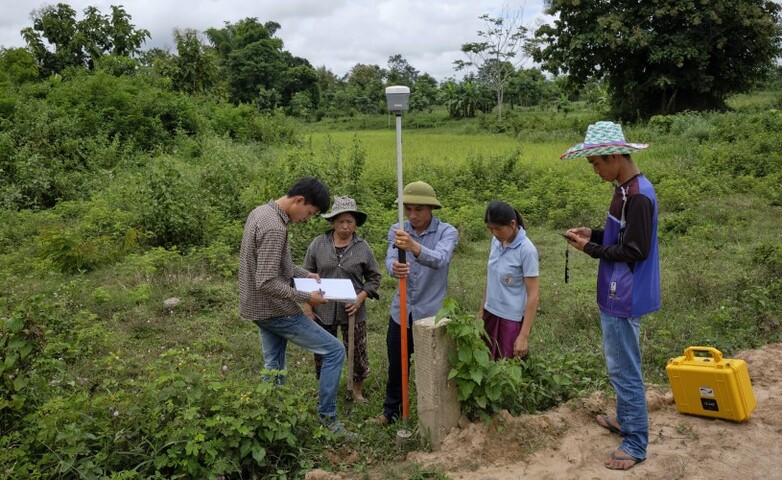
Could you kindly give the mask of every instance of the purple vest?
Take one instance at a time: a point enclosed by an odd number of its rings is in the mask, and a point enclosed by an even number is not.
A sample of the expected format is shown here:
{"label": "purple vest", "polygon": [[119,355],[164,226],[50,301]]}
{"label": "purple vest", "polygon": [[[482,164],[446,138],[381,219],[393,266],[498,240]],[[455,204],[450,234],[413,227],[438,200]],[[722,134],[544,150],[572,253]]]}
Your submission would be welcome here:
{"label": "purple vest", "polygon": [[652,218],[652,234],[651,245],[648,257],[644,260],[630,263],[626,262],[617,262],[601,259],[599,265],[597,287],[597,303],[602,313],[621,318],[640,316],[660,310],[660,273],[657,232],[657,200],[653,186],[643,175],[639,175],[623,186],[617,187],[612,200],[603,234],[602,245],[619,245],[627,220],[625,216],[625,208],[627,197],[634,195],[644,195],[652,201],[654,210]]}

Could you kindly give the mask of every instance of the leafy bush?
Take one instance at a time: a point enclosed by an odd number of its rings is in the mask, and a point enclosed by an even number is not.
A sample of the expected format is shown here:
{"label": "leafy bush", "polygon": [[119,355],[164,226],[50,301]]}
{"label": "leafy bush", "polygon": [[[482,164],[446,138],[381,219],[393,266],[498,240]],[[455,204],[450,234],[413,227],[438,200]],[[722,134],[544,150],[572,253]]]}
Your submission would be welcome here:
{"label": "leafy bush", "polygon": [[[61,217],[60,225],[51,226],[43,229],[38,233],[39,255],[50,260],[63,273],[84,272],[115,261],[124,255],[138,249],[142,240],[142,233],[134,226],[139,220],[131,213],[109,208],[107,204],[100,199],[90,202],[62,202],[55,210]],[[68,217],[80,219],[74,226],[65,226]]]}
{"label": "leafy bush", "polygon": [[464,204],[451,210],[449,214],[449,221],[459,232],[460,236],[460,240],[473,241],[482,240],[488,238],[488,232],[484,220],[485,204],[476,204]]}
{"label": "leafy bush", "polygon": [[655,189],[657,193],[660,212],[679,212],[691,208],[693,204],[699,196],[700,192],[697,185],[696,181],[676,176],[666,177],[655,184]]}
{"label": "leafy bush", "polygon": [[40,330],[34,322],[20,313],[15,313],[7,317],[3,318],[0,327],[0,393],[0,431],[7,432],[13,430],[31,408],[28,402],[29,391],[35,387],[31,377],[34,359],[42,349],[42,335]]}
{"label": "leafy bush", "polygon": [[208,204],[229,218],[240,218],[244,212],[240,198],[242,192],[250,182],[248,165],[240,160],[226,156],[222,157],[204,158],[204,162],[200,166],[200,173],[197,186],[209,197]]}
{"label": "leafy bush", "polygon": [[42,476],[100,477],[123,474],[151,478],[215,478],[222,475],[254,476],[266,478],[286,478],[312,466],[310,458],[317,454],[320,444],[309,440],[328,437],[327,431],[317,427],[317,415],[301,396],[286,386],[263,382],[255,384],[234,381],[226,377],[219,365],[185,349],[174,349],[163,352],[138,380],[126,377],[123,359],[111,354],[102,360],[103,367],[112,374],[105,377],[92,393],[72,390],[66,386],[52,389],[51,395],[18,432],[36,440],[28,444],[11,444],[6,433],[0,441],[6,474],[19,478],[35,472]]}
{"label": "leafy bush", "polygon": [[148,151],[172,139],[179,129],[194,135],[200,130],[202,122],[192,102],[187,96],[164,89],[150,77],[136,76],[115,76],[100,70],[92,74],[81,72],[62,84],[49,95],[49,100],[78,121],[81,131],[91,136],[97,135],[107,138],[117,137],[138,149]]}
{"label": "leafy bush", "polygon": [[188,174],[184,165],[172,158],[160,157],[152,163],[140,185],[137,207],[140,215],[142,229],[150,234],[151,245],[168,247],[175,246],[184,247],[203,244],[209,206],[207,199]]}
{"label": "leafy bush", "polygon": [[282,113],[276,111],[270,114],[262,114],[251,106],[246,104],[235,106],[221,103],[210,107],[212,111],[212,127],[216,133],[241,141],[254,141],[266,144],[273,144],[292,141],[296,133],[296,128],[294,122]]}
{"label": "leafy bush", "polygon": [[606,385],[607,381],[596,360],[578,356],[559,355],[543,360],[536,358],[490,360],[488,348],[484,339],[486,334],[481,320],[464,313],[459,305],[453,300],[447,300],[443,310],[438,315],[438,319],[444,317],[450,318],[445,328],[456,344],[456,352],[449,358],[452,368],[449,374],[449,380],[455,380],[463,413],[473,418],[489,419],[493,414],[506,409],[514,414],[544,410],[589,391]]}

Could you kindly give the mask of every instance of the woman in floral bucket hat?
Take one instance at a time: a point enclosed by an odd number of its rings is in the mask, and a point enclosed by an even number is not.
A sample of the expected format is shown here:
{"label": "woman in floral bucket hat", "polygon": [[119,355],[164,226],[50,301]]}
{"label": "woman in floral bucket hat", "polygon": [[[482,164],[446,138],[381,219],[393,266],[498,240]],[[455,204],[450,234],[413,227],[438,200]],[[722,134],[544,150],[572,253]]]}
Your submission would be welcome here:
{"label": "woman in floral bucket hat", "polygon": [[660,310],[660,267],[658,253],[657,222],[657,200],[653,186],[633,161],[630,155],[648,148],[647,144],[627,143],[619,124],[602,121],[589,126],[584,142],[568,149],[560,158],[566,159],[586,157],[595,172],[605,181],[614,182],[616,186],[604,229],[592,229],[584,226],[567,230],[566,236],[570,245],[599,260],[597,287],[597,302],[600,310],[604,353],[609,379],[616,392],[616,416],[598,415],[595,420],[602,427],[622,436],[620,446],[603,461],[608,469],[627,470],[645,460],[648,441],[648,422],[644,383],[641,370],[640,327],[642,316]]}
{"label": "woman in floral bucket hat", "polygon": [[[305,313],[320,324],[335,337],[341,327],[343,342],[347,348],[349,342],[348,315],[355,315],[353,379],[353,391],[348,393],[357,402],[364,403],[363,382],[370,374],[366,337],[366,309],[364,303],[367,298],[377,299],[381,275],[379,266],[368,243],[355,233],[356,227],[363,225],[367,219],[367,214],[359,210],[354,199],[344,196],[339,196],[334,198],[331,211],[321,216],[331,223],[330,229],[313,240],[308,248],[303,266],[308,271],[319,274],[322,278],[347,278],[351,280],[357,294],[357,301],[353,303],[331,302],[311,308],[304,306]],[[321,359],[316,353],[315,358],[316,377],[320,375]]]}

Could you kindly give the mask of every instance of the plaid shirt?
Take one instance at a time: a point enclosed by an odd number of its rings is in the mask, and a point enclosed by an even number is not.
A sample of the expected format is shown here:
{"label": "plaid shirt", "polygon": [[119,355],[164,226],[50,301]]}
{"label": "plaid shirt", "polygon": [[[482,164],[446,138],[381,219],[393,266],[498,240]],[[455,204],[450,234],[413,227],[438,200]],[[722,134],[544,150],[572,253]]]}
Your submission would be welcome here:
{"label": "plaid shirt", "polygon": [[245,225],[240,254],[239,286],[240,308],[240,316],[248,320],[255,321],[265,320],[270,318],[296,314],[301,312],[300,304],[309,300],[311,293],[294,290],[291,280],[295,277],[306,277],[309,272],[293,264],[287,237],[287,225],[290,219],[274,200],[257,207],[249,214]]}

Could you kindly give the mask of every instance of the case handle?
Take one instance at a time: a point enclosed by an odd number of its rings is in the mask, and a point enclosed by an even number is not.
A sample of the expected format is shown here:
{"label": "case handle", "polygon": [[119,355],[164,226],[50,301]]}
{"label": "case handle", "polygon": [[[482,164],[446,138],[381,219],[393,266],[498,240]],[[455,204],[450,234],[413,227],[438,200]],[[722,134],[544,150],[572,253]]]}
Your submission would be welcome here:
{"label": "case handle", "polygon": [[719,363],[722,359],[722,352],[717,349],[712,347],[698,346],[692,346],[685,349],[684,353],[687,361],[692,361],[694,358],[694,352],[701,351],[710,353],[713,358],[715,363]]}

